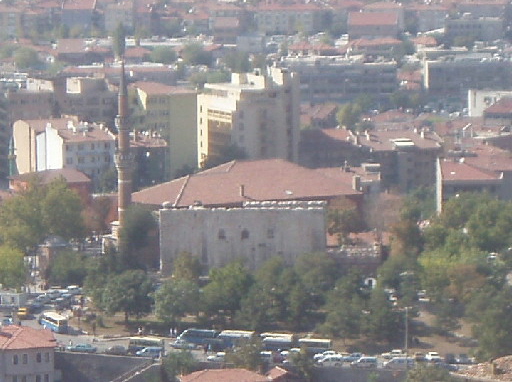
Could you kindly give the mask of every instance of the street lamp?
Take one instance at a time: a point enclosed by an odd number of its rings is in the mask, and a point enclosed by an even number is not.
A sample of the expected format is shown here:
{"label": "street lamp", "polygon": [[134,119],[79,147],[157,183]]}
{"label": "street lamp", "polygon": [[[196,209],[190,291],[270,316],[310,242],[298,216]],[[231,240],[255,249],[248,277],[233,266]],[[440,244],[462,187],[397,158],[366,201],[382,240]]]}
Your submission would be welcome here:
{"label": "street lamp", "polygon": [[404,306],[405,314],[405,332],[404,347],[405,353],[407,356],[408,352],[408,315],[408,311],[410,307],[406,306],[405,308]]}

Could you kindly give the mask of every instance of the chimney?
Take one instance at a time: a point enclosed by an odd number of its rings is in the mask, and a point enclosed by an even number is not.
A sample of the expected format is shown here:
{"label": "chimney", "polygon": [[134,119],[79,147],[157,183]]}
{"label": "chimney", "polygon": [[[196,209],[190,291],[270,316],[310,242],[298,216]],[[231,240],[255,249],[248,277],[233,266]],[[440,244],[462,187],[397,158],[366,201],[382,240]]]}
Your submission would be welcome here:
{"label": "chimney", "polygon": [[241,197],[245,197],[245,187],[242,183],[239,187],[239,193]]}
{"label": "chimney", "polygon": [[354,175],[352,179],[352,188],[357,191],[360,191],[361,189],[361,177],[358,175]]}

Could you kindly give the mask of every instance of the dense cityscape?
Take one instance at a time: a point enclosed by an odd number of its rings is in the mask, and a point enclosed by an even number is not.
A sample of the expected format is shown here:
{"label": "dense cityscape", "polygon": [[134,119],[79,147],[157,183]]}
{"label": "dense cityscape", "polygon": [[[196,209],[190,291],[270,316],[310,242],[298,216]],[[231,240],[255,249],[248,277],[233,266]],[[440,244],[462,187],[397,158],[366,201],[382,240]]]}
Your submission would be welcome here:
{"label": "dense cityscape", "polygon": [[512,5],[506,0],[403,1],[313,0],[0,0],[0,382],[162,382],[273,381],[277,382],[512,381],[512,175]]}

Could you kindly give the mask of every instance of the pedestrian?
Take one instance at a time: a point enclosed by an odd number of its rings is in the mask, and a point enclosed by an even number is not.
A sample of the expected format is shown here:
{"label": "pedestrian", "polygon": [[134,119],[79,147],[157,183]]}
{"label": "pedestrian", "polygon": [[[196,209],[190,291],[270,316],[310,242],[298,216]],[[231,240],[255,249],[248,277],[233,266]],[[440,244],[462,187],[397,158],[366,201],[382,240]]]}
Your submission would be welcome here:
{"label": "pedestrian", "polygon": [[208,344],[204,344],[203,348],[205,356],[208,352]]}
{"label": "pedestrian", "polygon": [[68,344],[70,347],[73,346],[73,341],[70,339]]}

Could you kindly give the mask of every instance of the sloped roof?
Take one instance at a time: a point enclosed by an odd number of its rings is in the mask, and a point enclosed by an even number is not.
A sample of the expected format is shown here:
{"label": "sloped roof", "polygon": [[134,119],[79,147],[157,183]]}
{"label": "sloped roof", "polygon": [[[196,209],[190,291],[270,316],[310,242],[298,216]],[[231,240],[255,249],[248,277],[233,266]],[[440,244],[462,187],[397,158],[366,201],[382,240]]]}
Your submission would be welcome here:
{"label": "sloped roof", "polygon": [[178,207],[188,207],[199,201],[204,205],[215,206],[238,205],[246,201],[289,200],[307,200],[330,199],[340,196],[357,195],[361,193],[353,190],[350,184],[342,183],[338,180],[330,178],[318,172],[281,159],[268,159],[251,161],[233,161],[202,172],[177,179],[136,192],[132,196],[132,200],[137,203],[155,205],[159,205],[167,201]]}
{"label": "sloped roof", "polygon": [[364,26],[387,25],[398,25],[398,15],[394,12],[350,12],[348,19],[348,24],[354,26]]}
{"label": "sloped roof", "polygon": [[499,175],[491,172],[482,170],[477,168],[462,161],[457,161],[445,160],[441,162],[441,169],[443,182],[477,181],[494,181],[499,179]]}
{"label": "sloped roof", "polygon": [[65,168],[61,169],[55,169],[42,171],[35,173],[28,173],[11,176],[10,179],[22,181],[29,181],[32,177],[36,176],[40,179],[43,184],[49,183],[56,179],[62,177],[69,183],[87,183],[91,181],[88,176],[78,170],[71,168]]}
{"label": "sloped roof", "polygon": [[220,369],[210,370],[208,369],[195,372],[181,377],[181,382],[269,382],[268,378],[255,372],[243,369],[234,368],[236,369]]}
{"label": "sloped roof", "polygon": [[47,330],[37,329],[25,326],[8,325],[10,326],[2,326],[0,333],[0,349],[5,350],[18,350],[38,348],[54,348],[56,344],[56,341],[52,331]]}

